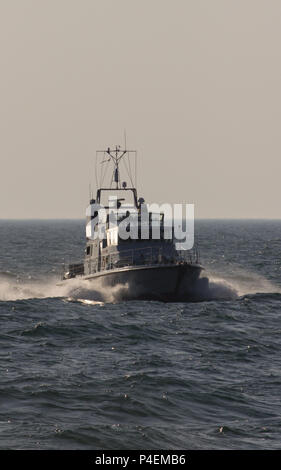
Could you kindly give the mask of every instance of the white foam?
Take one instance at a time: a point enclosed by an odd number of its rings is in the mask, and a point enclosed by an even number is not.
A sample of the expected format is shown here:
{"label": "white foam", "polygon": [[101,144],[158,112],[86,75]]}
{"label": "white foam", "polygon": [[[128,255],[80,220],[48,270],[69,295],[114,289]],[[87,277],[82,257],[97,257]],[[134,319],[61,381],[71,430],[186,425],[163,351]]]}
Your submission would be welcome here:
{"label": "white foam", "polygon": [[117,285],[111,288],[104,288],[97,282],[95,282],[95,289],[90,281],[76,278],[64,281],[60,281],[57,277],[47,278],[45,280],[31,281],[21,281],[15,278],[9,279],[0,277],[0,301],[12,301],[28,299],[59,298],[69,298],[99,302],[102,301],[112,302],[120,297],[127,289],[128,285]]}
{"label": "white foam", "polygon": [[237,292],[238,296],[243,296],[248,294],[265,293],[281,293],[281,288],[273,282],[269,280],[260,274],[249,270],[247,270],[241,267],[236,266],[232,267],[231,271],[225,271],[223,275],[213,272],[209,272],[208,275],[209,281],[215,285],[223,285],[231,287],[235,291]]}
{"label": "white foam", "polygon": [[[14,277],[0,276],[0,301],[12,301],[37,298],[65,298],[78,299],[86,301],[101,302],[113,302],[123,297],[128,291],[128,285],[119,285],[105,288],[96,281],[94,290],[91,281],[76,278],[64,281],[59,281],[57,277],[47,278],[43,280],[33,281],[30,280],[22,281]],[[281,293],[281,288],[261,275],[244,269],[239,267],[234,267],[231,271],[219,274],[213,271],[205,271],[203,276],[208,279],[207,285],[203,283],[198,285],[198,290],[197,294],[201,300],[218,299],[232,299],[249,294],[262,293]]]}

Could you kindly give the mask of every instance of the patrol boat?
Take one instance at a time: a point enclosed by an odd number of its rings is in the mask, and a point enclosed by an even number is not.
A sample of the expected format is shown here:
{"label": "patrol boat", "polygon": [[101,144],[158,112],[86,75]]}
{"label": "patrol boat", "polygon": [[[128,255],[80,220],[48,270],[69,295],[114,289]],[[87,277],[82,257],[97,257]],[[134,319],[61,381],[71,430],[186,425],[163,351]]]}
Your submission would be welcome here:
{"label": "patrol boat", "polygon": [[[196,300],[196,288],[200,274],[203,268],[199,261],[197,250],[191,251],[177,250],[175,245],[174,226],[171,227],[171,237],[167,239],[165,235],[165,222],[164,213],[151,213],[143,198],[138,198],[137,190],[133,182],[130,160],[134,157],[136,161],[137,152],[117,147],[113,150],[109,149],[96,152],[96,171],[99,164],[101,169],[100,186],[97,186],[96,198],[90,197],[90,204],[87,211],[86,238],[85,256],[83,262],[70,264],[62,276],[64,281],[75,278],[87,281],[87,289],[91,288],[95,291],[116,292],[116,300],[131,300],[135,299],[167,301]],[[127,171],[130,181],[130,186],[120,178],[120,166],[123,161],[123,166]],[[129,229],[129,237],[124,237],[124,222],[129,213],[134,215],[134,222],[130,221],[125,231]],[[108,186],[103,184],[108,165],[113,165]],[[155,239],[155,226],[159,231],[159,237]],[[103,217],[99,215],[98,208],[103,208]],[[102,224],[93,224],[94,220],[102,220]],[[145,214],[146,223],[140,218]],[[123,236],[121,236],[121,225],[123,229]],[[134,228],[134,237],[130,234]],[[111,201],[116,201],[114,208]],[[114,289],[117,285],[121,289]],[[142,230],[146,233],[144,237]]]}

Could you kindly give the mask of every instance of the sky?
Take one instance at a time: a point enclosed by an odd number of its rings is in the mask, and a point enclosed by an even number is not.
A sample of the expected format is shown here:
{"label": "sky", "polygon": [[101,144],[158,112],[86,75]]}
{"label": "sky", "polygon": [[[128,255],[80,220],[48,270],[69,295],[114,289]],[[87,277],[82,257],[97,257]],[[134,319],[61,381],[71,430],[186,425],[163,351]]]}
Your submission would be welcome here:
{"label": "sky", "polygon": [[89,196],[89,183],[95,191],[94,165],[96,150],[123,144],[126,131],[127,146],[138,151],[138,193],[149,203],[194,203],[196,218],[281,218],[281,158],[281,0],[5,0],[0,0],[0,218],[84,218]]}

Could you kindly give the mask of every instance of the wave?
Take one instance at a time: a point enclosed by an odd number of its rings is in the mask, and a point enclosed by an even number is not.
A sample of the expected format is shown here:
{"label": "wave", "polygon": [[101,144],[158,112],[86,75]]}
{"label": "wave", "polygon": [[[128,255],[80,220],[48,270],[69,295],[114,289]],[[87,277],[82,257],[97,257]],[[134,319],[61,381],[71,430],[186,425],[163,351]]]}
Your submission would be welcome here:
{"label": "wave", "polygon": [[[31,299],[56,298],[63,298],[69,301],[73,301],[91,304],[91,302],[97,303],[106,302],[110,303],[125,299],[129,289],[128,285],[117,285],[111,288],[105,288],[96,283],[94,290],[91,281],[79,279],[72,279],[64,281],[58,281],[57,277],[46,278],[35,281],[30,279],[26,280],[20,280],[12,273],[3,271],[0,275],[0,301],[11,301]],[[196,284],[192,286],[193,301],[229,300],[233,300],[252,295],[259,294],[270,295],[274,294],[281,295],[281,288],[271,281],[256,273],[246,271],[241,268],[237,268],[228,273],[218,274],[214,272],[206,271],[204,276],[198,280]]]}
{"label": "wave", "polygon": [[281,294],[281,288],[273,282],[269,280],[257,273],[246,270],[240,267],[235,267],[229,272],[225,271],[222,275],[212,271],[207,271],[203,277],[199,279],[195,289],[196,300],[229,300],[238,299],[245,296],[266,295],[273,296],[275,293],[277,296]]}
{"label": "wave", "polygon": [[104,288],[97,283],[94,290],[90,281],[79,279],[72,279],[60,282],[56,277],[48,278],[42,280],[34,281],[28,280],[24,281],[16,278],[7,279],[0,276],[0,301],[12,301],[32,299],[55,298],[62,298],[70,300],[68,301],[92,302],[113,302],[124,297],[128,288],[128,285],[116,285],[110,289]]}
{"label": "wave", "polygon": [[274,292],[268,293],[264,292],[266,293],[259,293],[251,294],[247,294],[241,297],[243,299],[259,299],[260,301],[265,300],[265,301],[272,300],[277,300],[281,301],[281,292]]}
{"label": "wave", "polygon": [[226,300],[234,300],[239,297],[238,293],[234,287],[225,280],[215,277],[207,275],[198,279],[198,280],[192,287],[192,291],[187,291],[187,296],[192,299],[190,300],[197,301]]}
{"label": "wave", "polygon": [[[223,279],[233,287],[237,292],[239,296],[250,294],[267,293],[281,293],[281,287],[274,282],[270,280],[258,273],[240,267],[234,266],[229,273],[226,269],[223,275]],[[211,277],[213,276],[215,279],[215,275],[211,273]]]}

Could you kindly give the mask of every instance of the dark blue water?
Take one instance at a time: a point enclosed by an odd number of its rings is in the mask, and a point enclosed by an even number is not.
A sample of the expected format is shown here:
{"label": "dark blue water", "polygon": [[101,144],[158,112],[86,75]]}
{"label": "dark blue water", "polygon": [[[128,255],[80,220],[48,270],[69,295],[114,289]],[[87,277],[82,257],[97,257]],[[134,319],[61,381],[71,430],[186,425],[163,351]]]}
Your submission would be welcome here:
{"label": "dark blue water", "polygon": [[281,423],[281,221],[197,221],[196,236],[201,248],[201,259],[210,281],[208,293],[202,293],[202,301],[197,303],[125,302],[98,302],[77,296],[79,285],[74,284],[66,288],[57,286],[63,260],[69,255],[74,259],[80,258],[84,248],[84,221],[0,221],[0,314],[1,322],[0,345],[0,449],[280,449]]}

